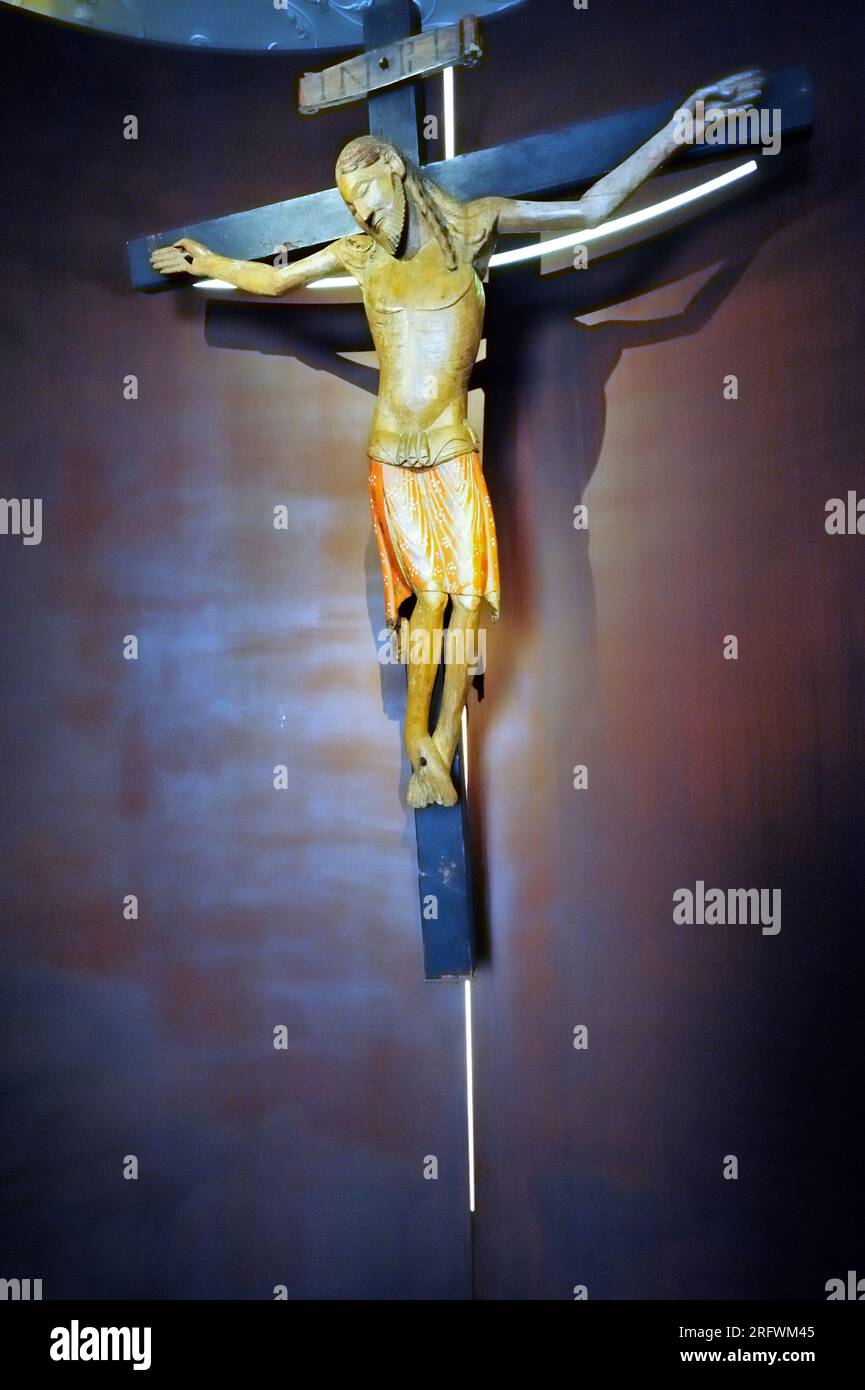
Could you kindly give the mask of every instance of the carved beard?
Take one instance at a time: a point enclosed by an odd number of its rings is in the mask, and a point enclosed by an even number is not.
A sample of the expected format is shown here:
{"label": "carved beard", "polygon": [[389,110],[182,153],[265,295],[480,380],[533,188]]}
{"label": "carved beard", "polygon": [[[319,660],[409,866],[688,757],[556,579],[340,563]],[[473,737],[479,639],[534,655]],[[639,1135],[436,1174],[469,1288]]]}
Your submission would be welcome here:
{"label": "carved beard", "polygon": [[391,207],[377,220],[374,231],[375,238],[384,244],[391,255],[395,255],[401,242],[407,214],[407,196],[402,179],[395,175],[392,180],[393,200]]}

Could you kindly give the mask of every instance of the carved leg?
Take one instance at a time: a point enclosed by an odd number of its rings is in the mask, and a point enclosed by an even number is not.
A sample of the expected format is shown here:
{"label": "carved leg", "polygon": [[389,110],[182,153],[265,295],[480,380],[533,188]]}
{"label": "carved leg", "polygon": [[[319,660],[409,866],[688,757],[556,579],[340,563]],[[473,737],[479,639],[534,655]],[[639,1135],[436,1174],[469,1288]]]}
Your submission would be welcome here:
{"label": "carved leg", "polygon": [[469,596],[454,596],[445,651],[447,663],[442,703],[433,740],[435,747],[447,769],[451,768],[460,736],[462,714],[468,693],[471,677],[469,662],[476,658],[481,599]]}
{"label": "carved leg", "polygon": [[447,600],[447,594],[429,591],[418,595],[409,626],[408,675],[408,698],[405,728],[405,744],[413,769],[407,795],[409,805],[417,809],[436,803],[452,807],[458,800],[448,769],[436,748],[429,730],[429,708],[431,695],[438,668],[441,649],[441,623]]}

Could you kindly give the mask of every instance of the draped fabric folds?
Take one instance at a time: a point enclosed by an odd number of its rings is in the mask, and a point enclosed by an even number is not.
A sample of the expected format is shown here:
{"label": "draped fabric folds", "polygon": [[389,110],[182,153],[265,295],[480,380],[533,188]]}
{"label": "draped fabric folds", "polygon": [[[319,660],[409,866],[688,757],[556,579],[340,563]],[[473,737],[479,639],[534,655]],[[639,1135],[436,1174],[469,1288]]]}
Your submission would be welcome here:
{"label": "draped fabric folds", "polygon": [[454,595],[471,595],[487,599],[495,622],[500,610],[500,587],[497,548],[493,513],[478,453],[474,451],[425,469],[405,468],[369,459],[369,485],[371,512],[384,582],[387,623],[395,627],[399,605],[411,594],[431,590]]}

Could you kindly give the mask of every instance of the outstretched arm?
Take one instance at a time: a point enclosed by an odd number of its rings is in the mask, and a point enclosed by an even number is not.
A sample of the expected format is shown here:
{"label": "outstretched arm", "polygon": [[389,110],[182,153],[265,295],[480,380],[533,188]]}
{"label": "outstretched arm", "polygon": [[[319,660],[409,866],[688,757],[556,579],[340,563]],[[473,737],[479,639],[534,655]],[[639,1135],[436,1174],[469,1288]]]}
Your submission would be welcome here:
{"label": "outstretched arm", "polygon": [[345,269],[335,244],[282,268],[256,261],[235,260],[215,253],[201,243],[186,237],[168,247],[158,249],[151,253],[151,265],[159,272],[167,275],[180,272],[222,280],[250,293],[271,296],[287,294],[317,279]]}
{"label": "outstretched arm", "polygon": [[654,173],[682,147],[683,113],[687,112],[695,135],[699,138],[705,121],[698,119],[698,102],[704,103],[699,112],[730,115],[751,105],[763,88],[763,75],[757,70],[747,70],[695,91],[672,115],[667,124],[621,164],[590,187],[577,202],[535,202],[505,199],[494,200],[499,206],[497,226],[500,233],[514,233],[561,229],[574,231],[597,226],[605,221]]}

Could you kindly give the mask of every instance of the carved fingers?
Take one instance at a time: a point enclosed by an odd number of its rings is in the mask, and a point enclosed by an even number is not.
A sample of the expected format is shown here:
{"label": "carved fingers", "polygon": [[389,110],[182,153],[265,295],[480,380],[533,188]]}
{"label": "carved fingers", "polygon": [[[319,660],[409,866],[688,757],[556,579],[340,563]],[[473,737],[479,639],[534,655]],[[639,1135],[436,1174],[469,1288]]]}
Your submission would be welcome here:
{"label": "carved fingers", "polygon": [[696,91],[690,100],[693,104],[700,100],[707,106],[737,109],[747,108],[755,102],[765,88],[765,75],[760,69],[749,69],[729,76]]}
{"label": "carved fingers", "polygon": [[396,453],[397,464],[406,465],[415,467],[428,465],[430,458],[430,449],[428,436],[426,431],[418,432],[405,432],[400,435],[397,446]]}
{"label": "carved fingers", "polygon": [[210,254],[208,248],[201,243],[189,238],[184,238],[168,247],[158,248],[151,252],[150,261],[153,268],[162,274],[172,274],[182,272],[195,272],[201,269],[200,259]]}

